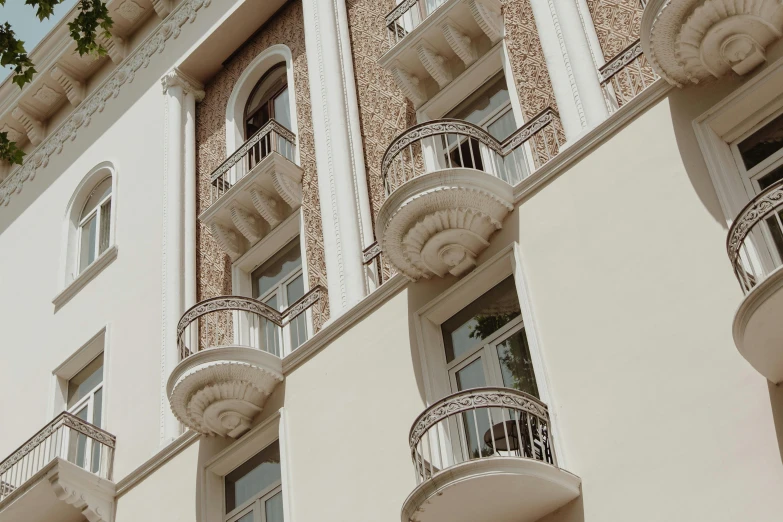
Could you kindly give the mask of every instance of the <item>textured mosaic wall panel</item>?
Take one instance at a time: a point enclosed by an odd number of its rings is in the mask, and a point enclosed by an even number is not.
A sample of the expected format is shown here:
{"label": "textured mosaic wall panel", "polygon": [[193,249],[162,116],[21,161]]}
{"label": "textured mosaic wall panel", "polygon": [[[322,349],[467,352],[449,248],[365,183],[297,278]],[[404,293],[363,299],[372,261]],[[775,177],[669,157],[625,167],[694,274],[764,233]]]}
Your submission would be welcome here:
{"label": "textured mosaic wall panel", "polygon": [[[301,1],[297,0],[288,4],[268,22],[262,31],[244,45],[205,88],[205,98],[197,107],[197,165],[198,181],[197,210],[200,214],[209,204],[209,181],[211,172],[227,157],[225,138],[225,119],[228,99],[238,78],[256,56],[274,44],[285,44],[291,49],[294,67],[294,84],[296,97],[298,133],[297,138],[303,175],[303,202],[302,206],[310,288],[320,284],[326,289],[326,271],[316,172],[314,143]],[[231,263],[204,225],[200,224],[198,231],[198,299],[201,300],[219,295],[231,294]],[[324,298],[312,308],[314,325],[316,332],[328,318],[328,299]]]}
{"label": "textured mosaic wall panel", "polygon": [[587,0],[588,5],[602,49],[604,56],[607,61],[615,56],[632,43],[639,38],[641,19],[643,11],[640,0]]}

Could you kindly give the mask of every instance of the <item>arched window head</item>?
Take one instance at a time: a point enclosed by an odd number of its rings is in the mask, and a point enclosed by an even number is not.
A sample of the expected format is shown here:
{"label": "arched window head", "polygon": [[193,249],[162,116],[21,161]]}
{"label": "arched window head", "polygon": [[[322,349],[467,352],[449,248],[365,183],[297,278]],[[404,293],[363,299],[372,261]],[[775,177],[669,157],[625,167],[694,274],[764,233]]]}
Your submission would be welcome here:
{"label": "arched window head", "polygon": [[79,247],[78,262],[78,272],[80,273],[93,263],[100,255],[107,250],[111,243],[112,184],[112,177],[108,176],[98,183],[88,196],[80,215],[78,225],[78,243]]}
{"label": "arched window head", "polygon": [[245,139],[249,138],[266,124],[272,118],[285,127],[291,130],[291,110],[285,62],[276,65],[264,74],[255,86],[248,99],[245,109]]}

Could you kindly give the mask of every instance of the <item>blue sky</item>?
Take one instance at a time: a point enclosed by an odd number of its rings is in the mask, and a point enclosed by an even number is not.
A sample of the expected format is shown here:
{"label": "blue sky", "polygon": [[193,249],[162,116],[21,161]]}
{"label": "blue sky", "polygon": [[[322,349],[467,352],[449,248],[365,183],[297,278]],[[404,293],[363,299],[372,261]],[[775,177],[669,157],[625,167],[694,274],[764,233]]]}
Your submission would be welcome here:
{"label": "blue sky", "polygon": [[[18,39],[24,41],[25,48],[29,53],[55,25],[59,21],[65,16],[76,3],[76,0],[65,0],[55,8],[52,16],[48,19],[41,22],[37,19],[35,7],[25,5],[24,0],[6,0],[5,6],[0,6],[0,23],[10,23]],[[0,83],[10,74],[10,68],[0,69]]]}

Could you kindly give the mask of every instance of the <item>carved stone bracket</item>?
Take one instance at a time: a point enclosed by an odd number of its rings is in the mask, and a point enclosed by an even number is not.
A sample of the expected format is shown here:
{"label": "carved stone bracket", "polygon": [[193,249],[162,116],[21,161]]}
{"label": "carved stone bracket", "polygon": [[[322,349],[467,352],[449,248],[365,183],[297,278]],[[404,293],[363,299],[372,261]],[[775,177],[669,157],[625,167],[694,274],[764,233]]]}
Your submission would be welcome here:
{"label": "carved stone bracket", "polygon": [[127,55],[126,43],[123,38],[114,35],[110,36],[101,35],[97,38],[106,50],[108,55],[114,64],[120,64]]}
{"label": "carved stone bracket", "polygon": [[478,52],[473,42],[466,34],[464,30],[451,20],[447,20],[442,26],[442,31],[447,42],[458,57],[462,60],[466,67],[470,66],[478,57]]}
{"label": "carved stone bracket", "polygon": [[453,76],[446,59],[435,51],[429,46],[421,42],[417,47],[417,53],[421,62],[427,71],[435,80],[441,88],[445,87],[448,83],[452,81]]}
{"label": "carved stone bracket", "polygon": [[257,218],[254,214],[249,212],[237,204],[233,204],[230,210],[231,218],[234,225],[245,237],[252,244],[260,240],[263,236],[263,224],[261,220]]}
{"label": "carved stone bracket", "polygon": [[45,137],[45,125],[29,112],[21,107],[17,107],[12,111],[12,115],[24,128],[28,138],[33,145],[36,146],[40,144]]}
{"label": "carved stone bracket", "polygon": [[171,0],[151,0],[154,9],[159,18],[163,19],[170,14],[171,10]]}
{"label": "carved stone bracket", "polygon": [[268,222],[271,228],[273,228],[279,225],[283,218],[283,214],[277,201],[272,197],[263,192],[263,190],[256,188],[250,190],[251,200],[255,208],[264,220]]}
{"label": "carved stone bracket", "polygon": [[469,0],[468,4],[471,12],[476,22],[493,44],[498,42],[503,36],[503,20],[499,5],[491,0]]}
{"label": "carved stone bracket", "polygon": [[403,92],[407,98],[411,100],[417,108],[427,100],[426,94],[421,84],[421,80],[400,67],[394,67],[392,70],[392,74],[398,86]]}
{"label": "carved stone bracket", "polygon": [[246,249],[243,238],[233,230],[225,226],[218,223],[212,223],[210,229],[213,236],[224,251],[229,254],[232,258],[236,258],[242,255]]}
{"label": "carved stone bracket", "polygon": [[65,91],[67,98],[72,106],[76,107],[83,101],[85,94],[85,85],[72,74],[68,72],[61,66],[57,65],[50,72],[51,77],[57,81]]}
{"label": "carved stone bracket", "polygon": [[82,515],[90,522],[109,522],[112,517],[115,487],[112,482],[98,477],[68,462],[58,459],[58,465],[46,476],[58,500],[70,505],[81,511]]}

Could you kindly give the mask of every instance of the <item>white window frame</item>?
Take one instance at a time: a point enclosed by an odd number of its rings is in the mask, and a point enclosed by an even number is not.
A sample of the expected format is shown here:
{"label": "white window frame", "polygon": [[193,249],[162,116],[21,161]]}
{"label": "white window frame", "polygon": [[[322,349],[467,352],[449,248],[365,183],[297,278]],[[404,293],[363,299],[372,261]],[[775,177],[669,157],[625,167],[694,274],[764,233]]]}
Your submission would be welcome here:
{"label": "white window frame", "polygon": [[[77,252],[77,270],[79,275],[96,262],[103,252],[100,251],[102,227],[102,208],[108,201],[109,205],[109,217],[110,223],[108,229],[109,237],[107,241],[107,246],[104,252],[110,248],[113,243],[111,221],[114,210],[113,206],[113,193],[110,191],[108,195],[99,201],[95,209],[85,216],[82,216],[77,226],[78,232],[76,240]],[[95,249],[92,261],[83,266],[84,261],[81,257],[82,251],[81,252],[82,241],[86,223],[94,217],[96,220],[96,229],[97,231]],[[94,193],[98,186],[111,177],[111,174],[97,182],[85,201],[85,206],[89,199]]]}
{"label": "white window frame", "polygon": [[[199,476],[200,503],[198,507],[200,514],[199,520],[226,521],[224,477],[251,458],[263,449],[277,441],[280,448],[281,482],[279,486],[283,496],[284,520],[293,521],[292,510],[294,489],[289,471],[290,459],[288,452],[285,408],[281,408],[260,423],[232,444],[205,463]],[[247,501],[241,509],[246,509],[253,501]],[[234,517],[240,512],[235,509],[230,515]],[[259,522],[257,517],[253,522]]]}
{"label": "white window frame", "polygon": [[[299,235],[302,264],[301,273],[303,277],[305,295],[311,290],[309,279],[308,266],[306,254],[306,238],[300,209],[296,211],[232,264],[232,294],[249,297],[253,297],[253,284],[252,275],[254,271],[276,255]],[[311,307],[305,311],[307,340],[311,339],[314,334],[313,328],[312,311]],[[241,332],[248,331],[249,327],[242,322],[241,317],[234,321],[235,329],[235,338],[240,338]],[[283,342],[282,350],[280,355],[283,359],[291,353],[290,343]],[[287,338],[290,329],[287,323],[283,329],[285,334],[282,338]],[[301,348],[303,342],[297,349]]]}
{"label": "white window frame", "polygon": [[[447,320],[508,277],[512,275],[520,303],[521,323],[514,322],[499,330],[498,337],[521,324],[524,326],[540,400],[548,406],[553,442],[557,451],[559,466],[567,468],[567,453],[564,446],[560,441],[555,400],[551,394],[543,353],[540,346],[535,317],[530,303],[519,244],[514,242],[503,249],[412,315],[416,334],[415,348],[420,357],[425,395],[427,406],[457,391],[452,386],[450,370],[456,362],[447,363],[441,325]],[[485,375],[491,376],[487,371],[485,366]]]}

